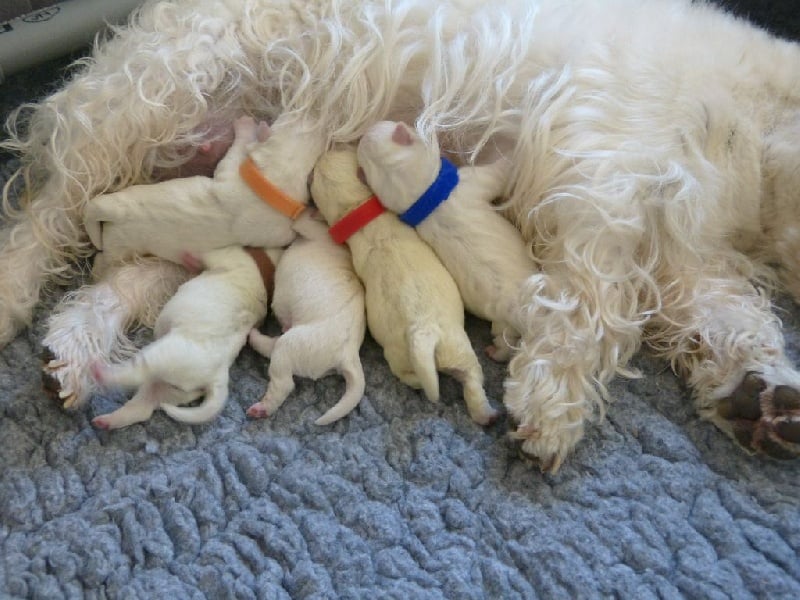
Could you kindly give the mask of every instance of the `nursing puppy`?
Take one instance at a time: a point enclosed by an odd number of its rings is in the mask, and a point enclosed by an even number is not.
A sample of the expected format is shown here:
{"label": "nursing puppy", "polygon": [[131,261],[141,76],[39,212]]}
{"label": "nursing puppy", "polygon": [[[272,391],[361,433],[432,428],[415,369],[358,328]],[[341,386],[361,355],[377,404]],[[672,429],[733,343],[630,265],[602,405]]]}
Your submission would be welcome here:
{"label": "nursing puppy", "polygon": [[401,122],[383,121],[371,127],[358,143],[358,161],[370,186],[385,207],[399,215],[401,220],[415,227],[421,238],[429,244],[455,280],[467,310],[479,317],[491,321],[495,344],[486,350],[494,360],[508,360],[525,326],[520,314],[522,299],[520,295],[524,283],[537,270],[519,231],[492,206],[492,200],[501,196],[508,182],[509,164],[501,159],[490,165],[458,168],[440,160],[438,142],[425,143],[418,134]]}
{"label": "nursing puppy", "polygon": [[[303,209],[308,198],[307,182],[294,183],[294,169],[310,169],[319,150],[302,122],[283,124],[270,128],[246,115],[233,121],[233,142],[215,169],[213,179],[202,176],[183,177],[154,184],[132,186],[121,191],[97,196],[87,204],[84,214],[87,233],[100,252],[95,257],[93,274],[101,283],[81,288],[51,316],[49,331],[44,340],[48,355],[44,366],[45,378],[68,409],[82,405],[94,388],[88,366],[93,362],[107,362],[117,352],[127,326],[137,320],[152,325],[160,307],[186,277],[180,269],[151,260],[145,263],[150,269],[137,268],[121,261],[132,261],[138,255],[152,255],[178,264],[185,252],[200,253],[230,245],[261,247],[280,247],[294,239],[293,221]],[[224,140],[215,145],[205,141],[207,156],[214,156],[225,147]],[[270,165],[271,182],[264,183],[262,173],[264,165]]]}
{"label": "nursing puppy", "polygon": [[271,306],[284,331],[279,337],[269,337],[254,329],[250,332],[249,343],[256,351],[270,359],[268,388],[263,398],[248,409],[248,416],[260,418],[274,414],[294,388],[293,375],[317,379],[332,371],[342,374],[346,383],[345,393],[336,404],[314,422],[318,425],[327,425],[345,416],[357,406],[364,394],[365,380],[359,352],[365,336],[366,324],[363,287],[353,269],[350,253],[346,246],[338,245],[332,241],[326,225],[315,217],[305,215],[296,222],[295,229],[300,235],[283,254],[275,272],[275,291]]}
{"label": "nursing puppy", "polygon": [[270,154],[269,148],[284,147],[288,136],[278,133],[278,142],[267,146],[263,143],[270,137],[270,128],[263,122],[257,124],[253,117],[243,116],[234,121],[234,141],[216,167],[213,179],[201,175],[171,179],[154,184],[136,185],[117,192],[99,195],[89,202],[84,213],[84,225],[91,241],[101,253],[95,258],[95,269],[102,273],[105,267],[137,255],[150,254],[180,264],[184,253],[199,253],[236,244],[257,247],[282,247],[293,240],[292,218],[276,210],[258,196],[241,176],[240,167],[247,158],[269,164],[280,157]]}
{"label": "nursing puppy", "polygon": [[[99,384],[105,386],[139,387],[133,398],[116,411],[96,417],[91,422],[100,429],[116,429],[148,419],[156,408],[160,408],[173,418],[186,423],[199,424],[213,419],[223,408],[228,395],[229,368],[246,342],[248,332],[266,316],[268,303],[268,286],[281,250],[244,249],[240,247],[228,247],[206,253],[199,259],[187,255],[187,261],[205,269],[202,273],[183,284],[163,308],[156,322],[154,332],[156,339],[125,363],[110,364],[94,363],[92,373]],[[188,403],[201,396],[206,397],[198,407],[175,406]]]}
{"label": "nursing puppy", "polygon": [[[352,253],[354,267],[365,288],[367,322],[371,333],[381,346],[391,370],[402,381],[413,388],[422,388],[428,399],[435,402],[439,399],[438,370],[453,376],[462,383],[465,401],[471,418],[482,426],[491,423],[499,414],[490,405],[483,389],[483,373],[464,329],[464,308],[455,283],[427,244],[410,228],[400,222],[394,214],[384,212],[379,208],[345,239]],[[313,172],[311,193],[320,211],[333,228],[342,227],[342,218],[352,218],[353,212],[370,199],[371,190],[358,179],[355,148],[328,151],[320,158]]]}

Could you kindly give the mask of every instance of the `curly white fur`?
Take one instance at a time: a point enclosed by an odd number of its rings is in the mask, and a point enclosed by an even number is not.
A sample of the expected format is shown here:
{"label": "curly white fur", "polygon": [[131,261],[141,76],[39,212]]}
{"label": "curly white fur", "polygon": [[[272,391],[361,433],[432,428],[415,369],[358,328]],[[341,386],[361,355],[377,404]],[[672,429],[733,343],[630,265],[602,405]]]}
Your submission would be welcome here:
{"label": "curly white fur", "polygon": [[779,328],[759,287],[770,279],[766,261],[776,262],[781,283],[797,295],[800,173],[796,149],[800,122],[800,50],[706,5],[685,0],[506,0],[490,3],[474,0],[361,0],[196,0],[147,2],[130,24],[96,49],[59,93],[23,110],[5,147],[22,153],[27,206],[5,235],[0,264],[0,339],[7,341],[28,318],[45,276],[66,274],[70,260],[87,252],[77,210],[93,195],[148,180],[158,168],[176,166],[212,119],[248,112],[260,118],[312,118],[323,143],[356,140],[372,122],[387,118],[414,121],[426,137],[440,136],[444,151],[466,162],[505,155],[512,163],[506,208],[532,246],[542,271],[527,282],[527,333],[512,364],[505,400],[520,417],[524,448],[555,469],[582,435],[586,421],[603,414],[605,386],[646,339],[687,375],[705,415],[724,429],[728,425],[715,410],[716,399],[752,369],[774,383],[797,380],[786,360]]}

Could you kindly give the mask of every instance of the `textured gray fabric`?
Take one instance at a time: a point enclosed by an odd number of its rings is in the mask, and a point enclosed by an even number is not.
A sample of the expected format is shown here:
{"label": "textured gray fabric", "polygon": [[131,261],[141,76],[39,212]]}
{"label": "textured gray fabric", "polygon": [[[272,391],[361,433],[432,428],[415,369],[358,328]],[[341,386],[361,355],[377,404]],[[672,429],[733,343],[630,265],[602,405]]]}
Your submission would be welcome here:
{"label": "textured gray fabric", "polygon": [[[611,385],[616,400],[603,423],[592,429],[557,476],[544,475],[521,459],[504,437],[504,422],[484,430],[469,421],[457,384],[444,377],[441,404],[433,405],[392,377],[375,342],[368,340],[362,351],[367,380],[367,397],[353,414],[330,427],[317,427],[312,422],[338,399],[344,384],[335,376],[315,383],[299,379],[297,391],[272,419],[249,421],[243,412],[265,389],[265,362],[246,349],[232,370],[232,396],[221,417],[207,426],[191,427],[174,423],[159,412],[148,422],[115,432],[94,431],[89,419],[123,401],[120,395],[97,396],[85,410],[66,414],[40,391],[38,351],[47,313],[64,289],[54,289],[37,313],[35,323],[0,353],[0,598],[591,598],[800,598],[800,462],[780,463],[747,456],[714,427],[696,418],[686,392],[664,364],[642,353],[635,361],[646,377]],[[55,63],[0,85],[0,110],[39,95],[63,63]],[[489,395],[500,403],[503,368],[484,359],[481,349],[491,341],[487,324],[469,318],[467,327],[484,364]],[[787,301],[782,303],[791,357],[800,357],[800,312]],[[13,162],[0,154],[0,176],[6,177]]]}

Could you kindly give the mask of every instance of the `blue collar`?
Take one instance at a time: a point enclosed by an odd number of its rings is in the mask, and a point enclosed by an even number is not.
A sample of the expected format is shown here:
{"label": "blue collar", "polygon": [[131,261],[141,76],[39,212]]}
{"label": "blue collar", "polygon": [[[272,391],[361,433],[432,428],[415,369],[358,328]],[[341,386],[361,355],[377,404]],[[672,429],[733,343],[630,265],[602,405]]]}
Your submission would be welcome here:
{"label": "blue collar", "polygon": [[436,209],[441,203],[447,199],[459,181],[457,168],[445,158],[441,158],[441,167],[436,179],[417,201],[413,204],[403,213],[399,217],[402,221],[412,227],[416,227]]}

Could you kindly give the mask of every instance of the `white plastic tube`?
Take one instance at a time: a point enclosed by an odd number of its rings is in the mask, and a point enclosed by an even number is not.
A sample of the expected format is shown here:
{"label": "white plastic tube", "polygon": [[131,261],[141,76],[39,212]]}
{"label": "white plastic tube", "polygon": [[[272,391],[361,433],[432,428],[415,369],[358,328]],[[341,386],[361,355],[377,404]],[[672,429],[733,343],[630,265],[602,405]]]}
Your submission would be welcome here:
{"label": "white plastic tube", "polygon": [[14,19],[0,28],[0,82],[8,75],[36,64],[63,55],[92,41],[96,33],[109,23],[121,23],[135,7],[141,4],[143,0],[54,0],[52,7],[41,9]]}

